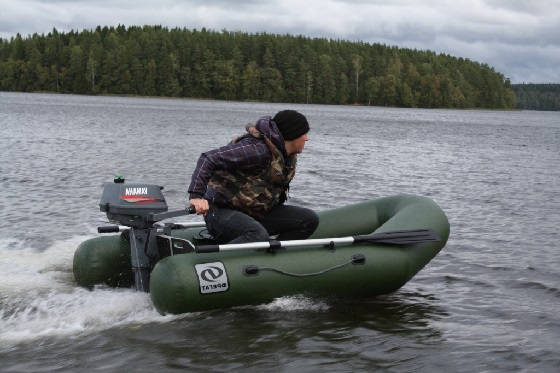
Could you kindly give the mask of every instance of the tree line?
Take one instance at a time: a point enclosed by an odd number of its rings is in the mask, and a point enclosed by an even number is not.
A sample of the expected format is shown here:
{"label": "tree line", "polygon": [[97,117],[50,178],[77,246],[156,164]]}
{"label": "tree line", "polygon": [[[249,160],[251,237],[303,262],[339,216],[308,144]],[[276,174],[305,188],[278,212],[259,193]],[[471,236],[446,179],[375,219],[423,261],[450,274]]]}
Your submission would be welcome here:
{"label": "tree line", "polygon": [[343,104],[436,108],[514,108],[515,97],[508,79],[488,65],[444,54],[377,44],[273,34],[181,29],[158,26],[98,27],[94,30],[60,32],[54,29],[46,35],[15,36],[9,40],[0,38],[0,90],[35,92],[39,91],[84,94],[118,94],[302,103]]}
{"label": "tree line", "polygon": [[539,110],[556,111],[560,110],[560,84],[516,84],[512,86],[517,98],[516,103],[516,108],[528,110]]}

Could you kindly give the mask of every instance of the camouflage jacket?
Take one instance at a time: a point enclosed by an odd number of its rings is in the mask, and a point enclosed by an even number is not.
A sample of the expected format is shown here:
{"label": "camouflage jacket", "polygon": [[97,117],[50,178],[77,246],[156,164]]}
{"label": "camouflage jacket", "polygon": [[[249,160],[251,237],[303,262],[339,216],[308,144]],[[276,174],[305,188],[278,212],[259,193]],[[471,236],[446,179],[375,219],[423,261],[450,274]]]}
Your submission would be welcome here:
{"label": "camouflage jacket", "polygon": [[191,198],[203,197],[216,204],[229,206],[257,218],[262,217],[276,205],[283,203],[286,198],[289,184],[295,173],[296,155],[287,157],[283,140],[274,122],[268,117],[262,117],[256,124],[247,126],[247,133],[235,139],[228,145],[202,154],[193,175],[189,191]]}

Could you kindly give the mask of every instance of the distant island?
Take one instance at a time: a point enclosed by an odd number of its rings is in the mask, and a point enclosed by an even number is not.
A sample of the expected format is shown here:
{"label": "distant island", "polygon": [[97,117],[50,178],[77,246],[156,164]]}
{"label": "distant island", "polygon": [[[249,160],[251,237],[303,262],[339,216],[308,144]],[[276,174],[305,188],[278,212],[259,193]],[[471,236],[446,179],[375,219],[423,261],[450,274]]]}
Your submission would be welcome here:
{"label": "distant island", "polygon": [[560,84],[514,84],[512,87],[516,95],[516,108],[528,110],[560,111]]}
{"label": "distant island", "polygon": [[98,26],[95,30],[60,32],[54,29],[46,35],[14,36],[10,40],[0,39],[0,91],[46,92],[205,98],[230,100],[326,104],[350,104],[405,107],[514,109],[516,104],[515,94],[509,80],[489,66],[467,59],[426,51],[401,48],[386,45],[262,33],[252,34],[238,32],[180,29],[157,26],[109,27]]}

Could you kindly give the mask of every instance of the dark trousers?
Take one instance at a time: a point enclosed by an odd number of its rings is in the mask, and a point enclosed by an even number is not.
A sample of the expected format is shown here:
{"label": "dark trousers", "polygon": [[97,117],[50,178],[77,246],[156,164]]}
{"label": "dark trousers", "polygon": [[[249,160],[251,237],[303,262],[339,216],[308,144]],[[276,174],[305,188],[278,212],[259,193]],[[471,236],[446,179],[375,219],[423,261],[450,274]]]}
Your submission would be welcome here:
{"label": "dark trousers", "polygon": [[232,209],[215,205],[211,205],[209,210],[205,217],[205,220],[208,230],[220,244],[227,243],[238,243],[268,241],[270,235],[279,235],[277,240],[283,240],[306,239],[314,232],[317,227],[319,220],[317,214],[312,210],[302,207],[287,205],[280,205],[276,206],[263,218],[258,220],[242,212]]}

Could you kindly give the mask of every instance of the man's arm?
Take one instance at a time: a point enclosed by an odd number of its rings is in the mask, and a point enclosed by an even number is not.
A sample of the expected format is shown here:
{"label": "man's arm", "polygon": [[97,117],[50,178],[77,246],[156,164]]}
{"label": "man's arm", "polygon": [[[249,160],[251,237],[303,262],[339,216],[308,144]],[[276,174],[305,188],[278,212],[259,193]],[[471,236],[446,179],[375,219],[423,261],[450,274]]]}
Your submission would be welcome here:
{"label": "man's arm", "polygon": [[191,182],[188,191],[190,198],[190,202],[196,209],[198,214],[205,214],[208,209],[208,202],[203,197],[206,192],[208,182],[216,170],[246,170],[263,168],[268,167],[271,157],[270,151],[265,143],[255,139],[249,138],[226,146],[203,153],[199,158],[195,169],[192,175]]}

